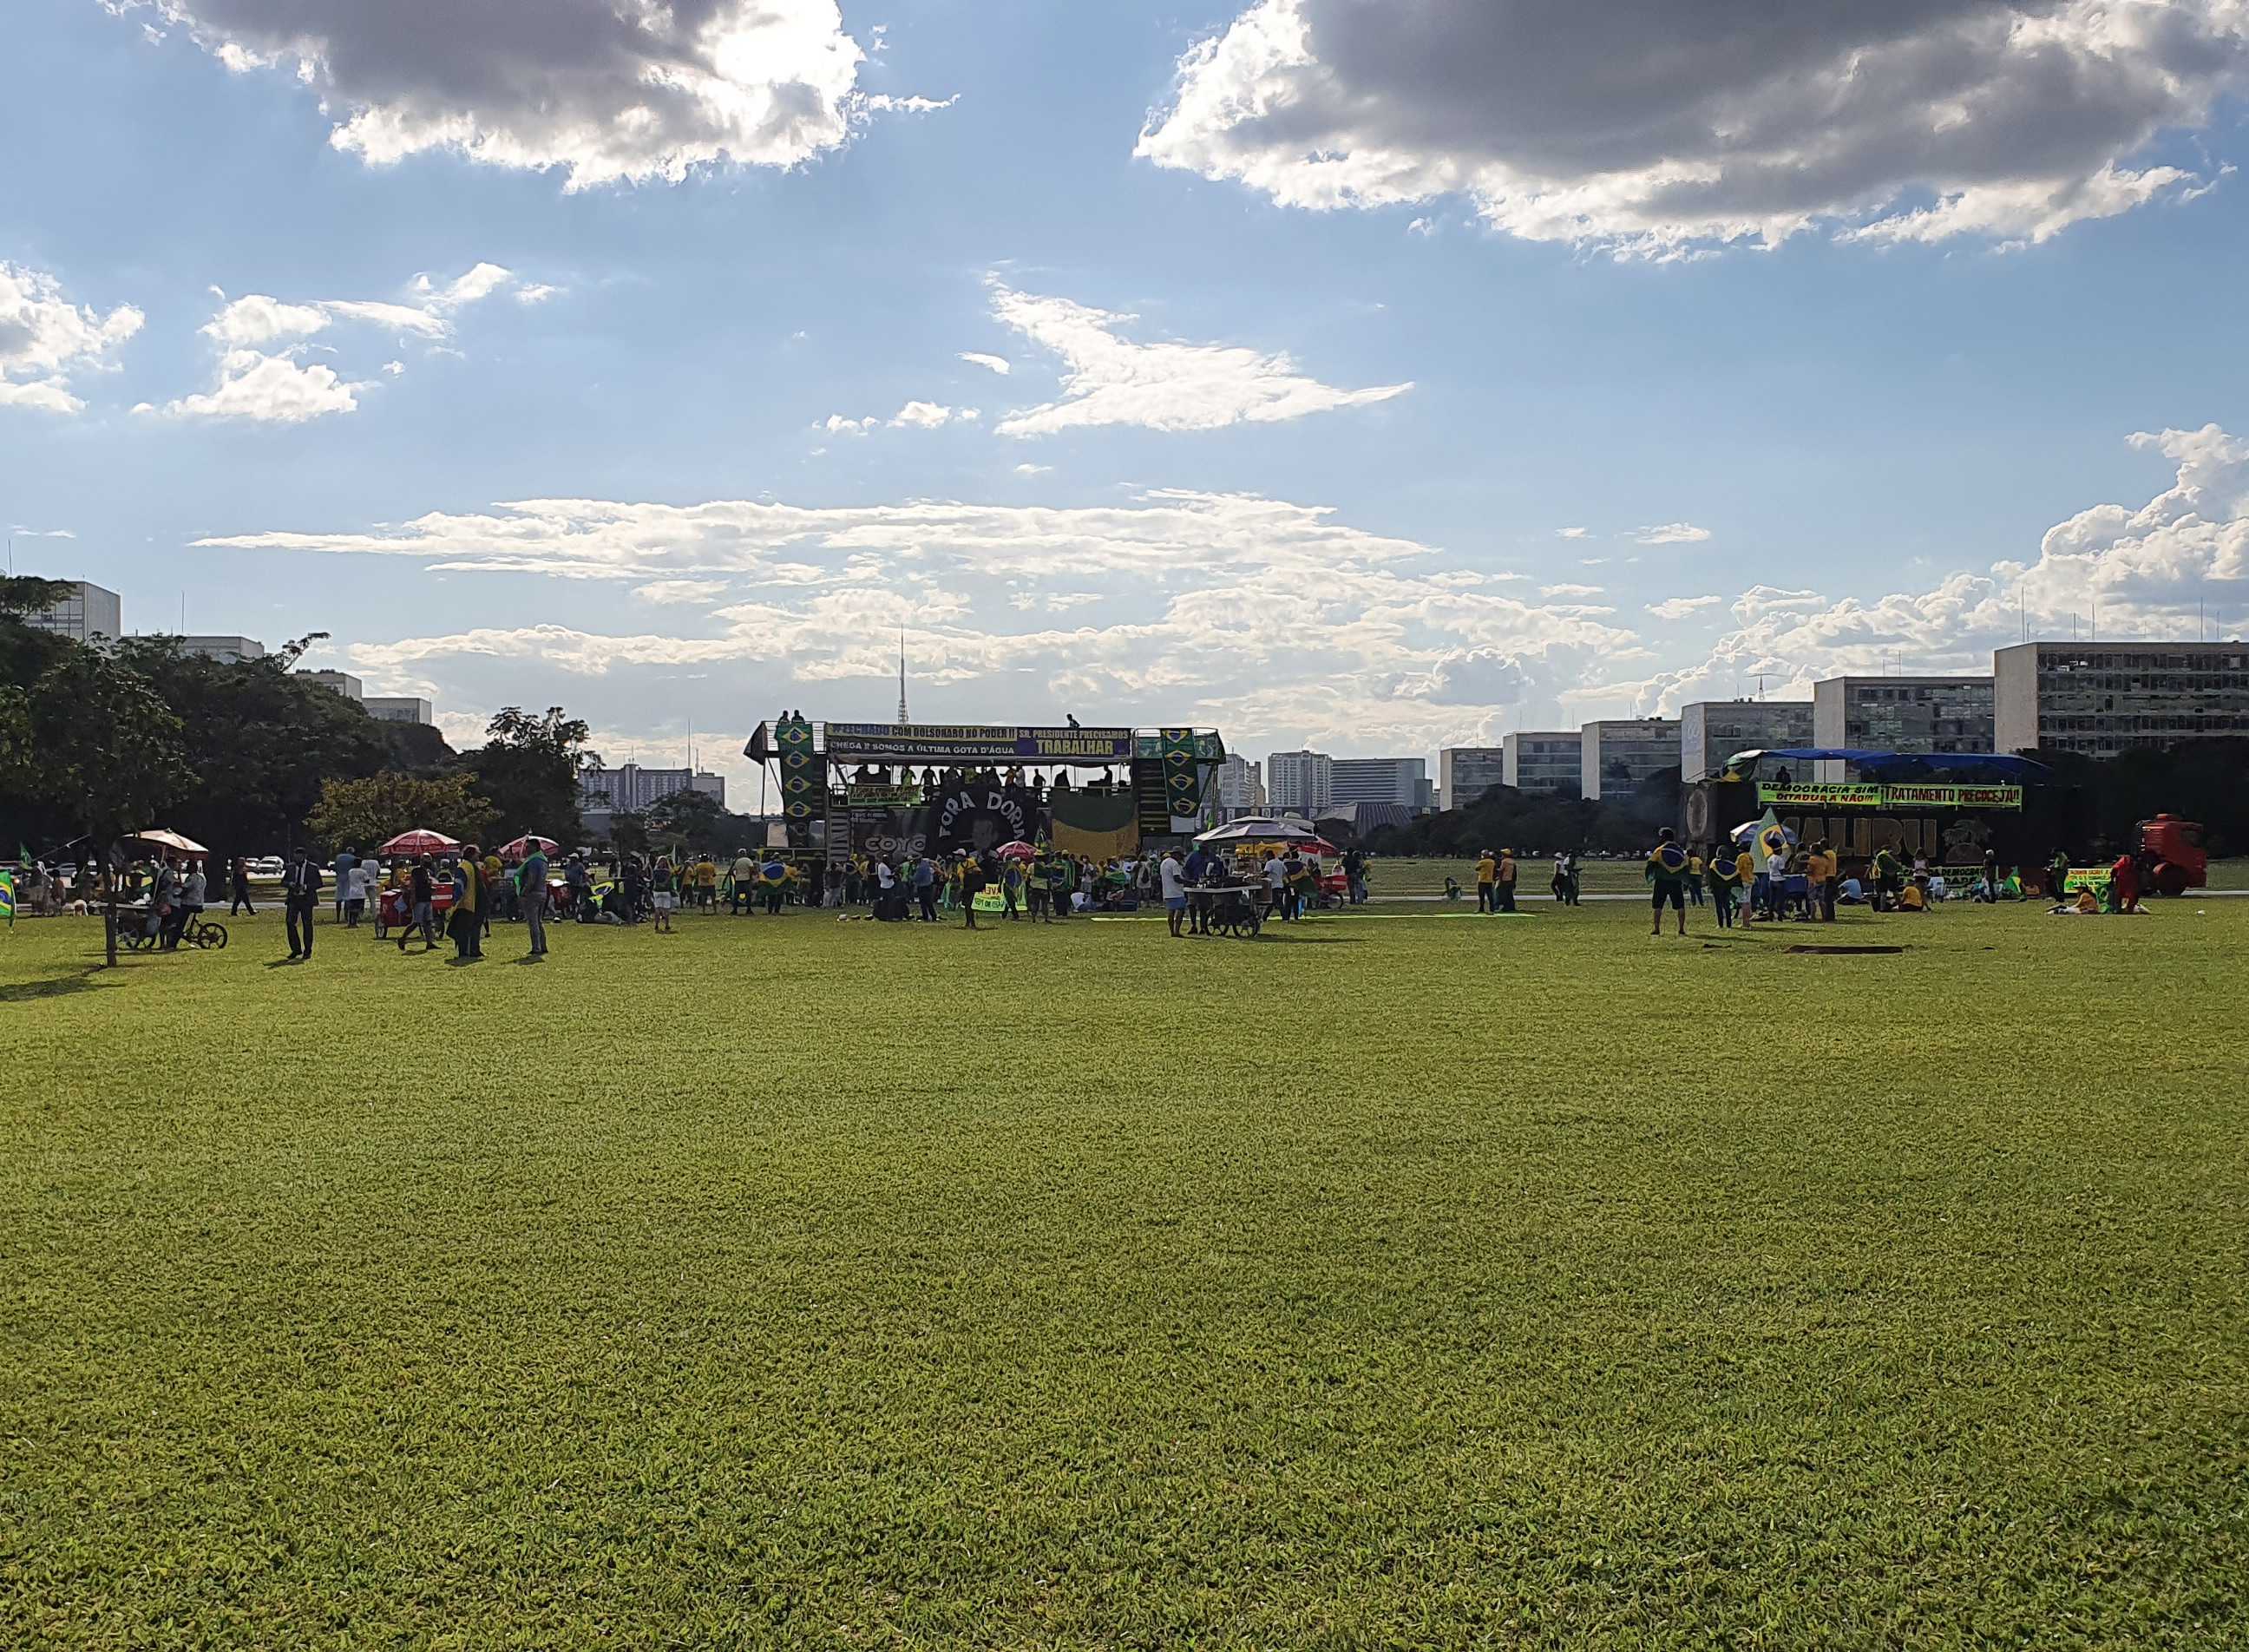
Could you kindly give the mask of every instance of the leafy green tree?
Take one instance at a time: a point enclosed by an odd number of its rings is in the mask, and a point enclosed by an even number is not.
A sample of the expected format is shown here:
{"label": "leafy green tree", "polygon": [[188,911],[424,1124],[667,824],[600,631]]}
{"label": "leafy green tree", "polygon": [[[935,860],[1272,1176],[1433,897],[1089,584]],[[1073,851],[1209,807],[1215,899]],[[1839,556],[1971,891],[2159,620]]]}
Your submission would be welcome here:
{"label": "leafy green tree", "polygon": [[532,830],[567,843],[580,840],[584,829],[579,809],[579,771],[599,764],[598,756],[588,749],[588,726],[583,720],[567,717],[561,707],[551,707],[540,715],[507,706],[488,724],[486,745],[463,754],[463,762],[478,793],[488,799],[499,816],[499,829],[510,836]]}
{"label": "leafy green tree", "polygon": [[490,845],[499,819],[488,801],[475,793],[469,775],[457,774],[438,777],[420,777],[396,772],[387,772],[360,779],[328,781],[323,788],[320,800],[308,816],[307,828],[314,840],[331,849],[349,845],[368,852],[402,832],[421,827],[465,841]]}
{"label": "leafy green tree", "polygon": [[371,776],[389,766],[391,746],[382,726],[357,705],[295,671],[294,666],[312,638],[302,638],[261,659],[230,663],[183,652],[175,637],[126,637],[116,644],[116,657],[147,678],[182,721],[182,747],[194,778],[174,803],[178,827],[222,856],[279,851],[299,837],[327,781]]}

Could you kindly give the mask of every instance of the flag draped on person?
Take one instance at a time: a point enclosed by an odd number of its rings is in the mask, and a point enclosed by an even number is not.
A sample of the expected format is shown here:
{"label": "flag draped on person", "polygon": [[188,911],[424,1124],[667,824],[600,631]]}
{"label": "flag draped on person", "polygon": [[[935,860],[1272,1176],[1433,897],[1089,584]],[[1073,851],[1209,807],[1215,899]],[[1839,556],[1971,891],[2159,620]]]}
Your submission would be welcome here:
{"label": "flag draped on person", "polygon": [[0,868],[0,915],[4,915],[9,927],[12,928],[15,918],[16,905],[15,871],[9,868]]}

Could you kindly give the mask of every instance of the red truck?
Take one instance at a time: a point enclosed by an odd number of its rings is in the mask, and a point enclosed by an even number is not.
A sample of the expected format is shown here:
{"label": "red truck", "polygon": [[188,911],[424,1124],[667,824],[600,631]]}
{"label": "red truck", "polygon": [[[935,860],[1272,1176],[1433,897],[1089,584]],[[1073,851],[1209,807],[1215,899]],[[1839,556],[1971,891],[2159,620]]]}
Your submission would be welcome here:
{"label": "red truck", "polygon": [[2177,897],[2190,888],[2205,887],[2207,881],[2207,857],[2204,848],[2203,825],[2181,820],[2162,812],[2152,819],[2137,823],[2141,848],[2151,862],[2150,890],[2169,897]]}

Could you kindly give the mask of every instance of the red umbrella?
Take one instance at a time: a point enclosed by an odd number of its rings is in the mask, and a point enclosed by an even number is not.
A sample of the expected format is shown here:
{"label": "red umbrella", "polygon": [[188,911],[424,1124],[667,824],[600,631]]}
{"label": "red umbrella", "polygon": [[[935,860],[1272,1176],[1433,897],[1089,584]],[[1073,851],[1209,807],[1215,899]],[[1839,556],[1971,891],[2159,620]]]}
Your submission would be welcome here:
{"label": "red umbrella", "polygon": [[376,853],[387,856],[422,856],[457,850],[462,847],[461,840],[426,829],[415,829],[401,834],[380,846]]}
{"label": "red umbrella", "polygon": [[1031,845],[1019,840],[1001,845],[994,851],[1000,857],[1026,860],[1035,859],[1038,851]]}
{"label": "red umbrella", "polygon": [[502,847],[498,852],[504,862],[515,863],[526,858],[530,853],[532,845],[536,844],[543,851],[551,853],[559,848],[557,842],[534,834],[528,834]]}

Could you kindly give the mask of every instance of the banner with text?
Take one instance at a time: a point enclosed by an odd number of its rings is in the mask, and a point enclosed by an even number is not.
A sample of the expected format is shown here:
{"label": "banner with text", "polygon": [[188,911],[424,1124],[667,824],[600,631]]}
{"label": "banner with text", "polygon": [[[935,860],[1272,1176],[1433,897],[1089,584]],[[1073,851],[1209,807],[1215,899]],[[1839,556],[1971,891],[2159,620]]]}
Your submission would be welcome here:
{"label": "banner with text", "polygon": [[1131,728],[1028,727],[976,726],[830,724],[826,728],[826,752],[830,758],[894,758],[919,762],[1014,764],[1018,763],[1127,762],[1135,753],[1134,733]]}
{"label": "banner with text", "polygon": [[1781,784],[1760,781],[1756,790],[1758,802],[1780,809],[1857,808],[1897,809],[1950,809],[2019,810],[2022,806],[2022,788],[2012,786],[1918,785],[1856,783]]}

